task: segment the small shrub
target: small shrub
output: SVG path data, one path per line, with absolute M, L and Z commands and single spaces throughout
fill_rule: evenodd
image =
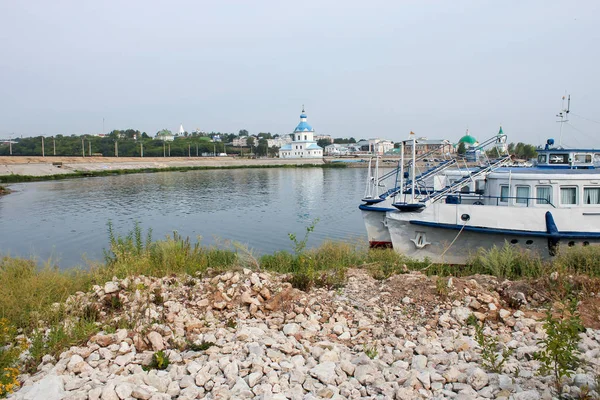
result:
M 564 377 L 570 377 L 580 363 L 579 356 L 578 344 L 580 340 L 579 333 L 584 330 L 577 309 L 577 300 L 572 300 L 567 304 L 562 306 L 560 315 L 556 317 L 552 315 L 551 309 L 547 311 L 543 326 L 546 331 L 546 338 L 537 343 L 543 348 L 535 354 L 535 358 L 542 363 L 539 373 L 544 375 L 551 374 L 553 375 L 556 390 L 559 395 L 562 395 L 562 385 Z
M 377 357 L 378 353 L 376 345 L 367 346 L 365 343 L 363 346 L 363 350 L 366 355 L 371 359 L 373 359 Z
M 436 291 L 439 296 L 444 298 L 448 296 L 449 289 L 448 288 L 448 279 L 445 278 L 441 276 L 436 277 Z
M 151 363 L 147 366 L 142 368 L 147 371 L 154 369 L 159 370 L 165 370 L 169 365 L 170 361 L 168 355 L 164 351 L 160 350 L 153 354 Z
M 153 299 L 152 301 L 154 304 L 159 306 L 164 304 L 164 298 L 163 298 L 161 289 L 158 287 L 154 289 L 153 294 Z
M 213 342 L 209 342 L 203 341 L 199 344 L 192 343 L 188 343 L 187 349 L 193 351 L 204 351 L 211 347 L 215 345 L 215 343 Z
M 236 323 L 235 319 L 231 318 L 229 318 L 226 323 L 226 327 L 228 328 L 235 329 L 237 327 L 237 323 Z
M 87 304 L 82 311 L 82 313 L 81 318 L 86 321 L 93 322 L 99 321 L 100 317 L 100 312 L 95 304 Z
M 509 356 L 513 353 L 513 349 L 504 348 L 501 353 L 498 352 L 499 346 L 498 338 L 485 335 L 483 331 L 483 325 L 471 314 L 467 320 L 470 325 L 474 326 L 475 330 L 475 339 L 481 349 L 482 362 L 482 366 L 490 372 L 501 373 L 504 364 Z
M 104 301 L 104 305 L 108 310 L 113 311 L 119 311 L 123 309 L 123 303 L 118 294 L 116 295 L 109 295 L 105 297 Z
M 9 324 L 8 320 L 4 319 L 0 319 L 0 398 L 5 397 L 19 387 L 19 384 L 17 378 L 19 374 L 19 370 L 16 366 L 20 355 L 26 346 L 22 343 L 16 340 L 16 329 Z
M 480 248 L 476 255 L 470 259 L 468 263 L 472 270 L 472 272 L 492 275 L 501 278 L 516 279 L 524 277 L 541 277 L 546 269 L 546 266 L 538 254 L 523 249 L 505 242 L 504 246 L 500 248 L 494 246 L 489 249 Z

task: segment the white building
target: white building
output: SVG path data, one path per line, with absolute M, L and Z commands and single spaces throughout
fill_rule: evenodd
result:
M 282 146 L 279 151 L 279 158 L 319 158 L 323 157 L 323 149 L 318 145 L 314 139 L 314 129 L 306 122 L 307 118 L 303 107 L 300 117 L 301 120 L 293 132 L 293 141 L 289 144 Z
M 340 155 L 346 155 L 352 152 L 349 148 L 347 144 L 329 144 L 331 145 L 327 145 L 324 149 L 324 154 L 327 155 L 331 156 Z
M 285 134 L 285 135 L 275 138 L 271 139 L 267 139 L 267 143 L 269 148 L 273 147 L 277 147 L 280 148 L 287 144 L 290 144 L 292 141 L 292 137 L 289 135 Z

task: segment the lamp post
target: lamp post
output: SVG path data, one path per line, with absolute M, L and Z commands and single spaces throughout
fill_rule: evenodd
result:
M 41 136 L 42 152 L 42 157 L 45 157 L 44 139 L 44 136 Z
M 55 141 L 55 137 L 52 137 L 53 143 L 53 155 L 56 156 L 56 150 Z

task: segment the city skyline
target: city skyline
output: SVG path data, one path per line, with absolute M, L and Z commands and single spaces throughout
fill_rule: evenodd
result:
M 169 4 L 135 1 L 124 4 L 114 1 L 92 4 L 69 1 L 54 4 L 43 2 L 7 2 L 0 5 L 0 36 L 11 40 L 0 41 L 4 96 L 0 97 L 0 138 L 13 134 L 20 136 L 99 133 L 115 129 L 138 129 L 152 135 L 164 127 L 175 132 L 179 125 L 208 132 L 292 133 L 303 103 L 317 134 L 358 138 L 383 137 L 399 142 L 413 131 L 419 136 L 457 141 L 467 130 L 480 140 L 495 134 L 501 124 L 510 141 L 542 144 L 548 137 L 559 138 L 557 119 L 564 93 L 572 95 L 570 121 L 562 127 L 564 146 L 600 146 L 600 82 L 595 71 L 599 56 L 593 49 L 600 38 L 600 29 L 594 21 L 600 7 L 595 1 L 575 1 L 568 9 L 559 1 L 502 2 L 381 2 L 319 2 L 310 0 L 298 5 L 261 1 L 250 4 L 235 0 L 217 4 L 176 1 Z

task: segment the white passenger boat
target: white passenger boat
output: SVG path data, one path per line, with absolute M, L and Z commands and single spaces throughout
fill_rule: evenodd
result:
M 584 246 L 600 243 L 600 168 L 600 150 L 552 148 L 553 141 L 549 140 L 545 148 L 538 150 L 537 166 L 530 168 L 501 167 L 476 175 L 471 173 L 442 190 L 424 196 L 411 194 L 409 201 L 393 204 L 399 210 L 386 212 L 386 222 L 394 248 L 398 252 L 417 259 L 428 259 L 433 262 L 462 264 L 479 248 L 501 247 L 507 242 L 538 253 L 542 257 L 552 257 L 561 247 Z M 469 191 L 467 204 L 463 201 L 462 189 L 467 187 L 467 181 L 472 181 L 479 189 L 475 194 Z
M 460 160 L 464 165 L 460 166 L 459 159 L 432 151 L 416 156 L 415 151 L 417 141 L 413 138 L 407 141 L 412 143 L 413 154 L 410 160 L 405 163 L 404 156 L 404 142 L 401 142 L 400 152 L 401 156 L 397 167 L 380 176 L 378 158 L 372 159 L 369 168 L 368 178 L 363 203 L 359 206 L 365 225 L 370 247 L 392 247 L 392 240 L 387 224 L 386 213 L 397 212 L 397 207 L 404 204 L 404 208 L 419 207 L 419 199 L 424 198 L 435 192 L 448 187 L 457 181 L 461 181 L 464 176 L 477 173 L 481 174 L 510 162 L 510 158 L 502 152 L 496 153 L 500 158 L 496 160 L 487 160 L 481 168 L 468 168 L 464 160 Z M 500 133 L 478 145 L 478 151 L 484 152 L 506 142 L 506 135 Z M 474 193 L 481 189 L 475 187 L 475 181 L 471 181 L 462 188 L 462 202 L 474 201 L 478 201 L 476 197 L 468 195 L 465 190 Z M 416 204 L 407 204 L 412 192 L 416 197 L 411 202 Z M 431 162 L 425 163 L 424 160 L 433 160 L 433 157 L 440 157 Z

